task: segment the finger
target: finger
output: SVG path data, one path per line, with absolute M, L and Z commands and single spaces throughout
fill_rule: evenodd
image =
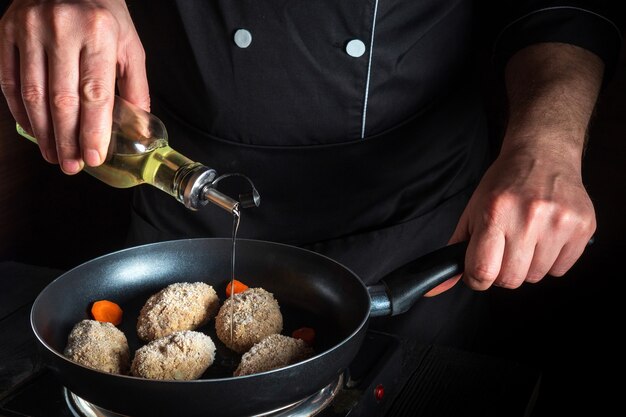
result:
M 120 60 L 120 69 L 117 82 L 120 96 L 131 103 L 141 108 L 146 111 L 150 112 L 150 99 L 148 83 L 145 64 L 145 53 L 141 45 L 138 40 L 136 45 L 126 48 L 125 55 Z
M 101 48 L 85 47 L 81 53 L 80 58 L 80 126 L 79 141 L 83 159 L 88 166 L 99 166 L 105 159 L 111 134 L 113 104 L 114 100 L 116 56 L 114 47 L 115 43 L 111 42 L 103 42 Z
M 21 96 L 19 65 L 19 60 L 17 46 L 7 38 L 9 34 L 5 34 L 5 42 L 0 42 L 0 87 L 5 97 L 10 111 L 17 123 L 30 134 L 32 134 L 32 129 Z
M 551 275 L 557 277 L 563 276 L 574 264 L 581 256 L 587 246 L 588 240 L 583 239 L 575 242 L 570 242 L 564 245 L 551 268 L 548 272 Z
M 510 289 L 517 288 L 523 283 L 527 276 L 534 254 L 536 239 L 528 238 L 507 238 L 506 240 L 500 272 L 494 283 L 496 285 L 501 287 Z
M 580 257 L 591 242 L 592 237 L 596 230 L 597 224 L 593 210 L 587 220 L 575 226 L 573 235 L 569 237 L 563 246 L 548 273 L 553 276 L 558 277 L 563 276 L 574 264 Z
M 431 297 L 436 296 L 446 291 L 447 291 L 455 285 L 460 279 L 462 275 L 460 274 L 456 276 L 452 278 L 451 278 L 439 285 L 427 292 L 424 296 L 427 297 Z
M 500 272 L 505 246 L 505 237 L 500 231 L 492 228 L 478 231 L 471 236 L 466 253 L 465 266 L 465 271 L 463 275 L 464 282 L 471 288 L 477 290 L 485 290 L 491 286 L 498 276 Z
M 25 37 L 19 46 L 20 62 L 20 73 L 21 97 L 30 122 L 32 133 L 37 140 L 40 149 L 44 158 L 51 163 L 57 163 L 58 161 L 48 102 L 47 66 L 44 46 L 32 37 Z
M 79 123 L 80 101 L 78 92 L 79 88 L 79 49 L 70 47 L 60 47 L 50 51 L 48 58 L 49 76 L 49 98 L 57 151 L 62 170 L 67 174 L 74 174 L 80 171 L 83 165 L 79 144 Z
M 545 242 L 539 241 L 535 248 L 533 258 L 528 271 L 525 281 L 531 283 L 537 283 L 546 276 L 551 268 L 554 264 L 558 256 L 563 245 L 550 240 L 549 242 Z

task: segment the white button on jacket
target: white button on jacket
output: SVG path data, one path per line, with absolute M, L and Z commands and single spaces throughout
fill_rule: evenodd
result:
M 250 32 L 248 30 L 244 29 L 239 29 L 235 32 L 234 37 L 234 41 L 236 45 L 240 48 L 246 48 L 251 44 L 252 40 L 252 36 Z
M 366 49 L 365 45 L 361 40 L 357 39 L 353 39 L 348 42 L 345 49 L 347 54 L 351 56 L 356 58 L 360 57 L 365 53 Z

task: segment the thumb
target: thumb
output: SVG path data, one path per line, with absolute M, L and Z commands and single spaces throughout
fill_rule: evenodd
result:
M 460 242 L 469 238 L 468 228 L 468 224 L 466 212 L 464 212 L 461 217 L 452 236 L 449 240 L 448 245 Z M 448 290 L 457 284 L 457 283 L 461 278 L 463 274 L 459 274 L 449 279 L 427 292 L 424 296 L 427 297 L 431 297 L 436 296 Z
M 436 296 L 448 290 L 454 286 L 460 279 L 462 275 L 460 274 L 440 284 L 426 293 L 424 296 L 427 297 L 431 297 Z

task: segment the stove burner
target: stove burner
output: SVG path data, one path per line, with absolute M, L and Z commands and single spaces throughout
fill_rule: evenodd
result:
M 286 417 L 313 416 L 317 414 L 327 407 L 335 397 L 343 385 L 344 381 L 344 375 L 340 374 L 337 379 L 316 393 L 302 400 L 275 410 L 255 415 L 255 417 Z M 74 417 L 131 417 L 107 410 L 88 402 L 65 388 L 63 389 L 65 400 L 71 412 Z

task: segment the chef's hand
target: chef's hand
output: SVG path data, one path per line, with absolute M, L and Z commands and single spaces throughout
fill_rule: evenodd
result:
M 508 288 L 516 288 L 525 282 L 536 283 L 546 275 L 562 276 L 569 270 L 583 252 L 596 227 L 594 207 L 581 181 L 580 165 L 565 163 L 562 154 L 542 152 L 538 154 L 532 150 L 519 150 L 511 153 L 501 154 L 489 169 L 470 200 L 459 222 L 450 243 L 469 239 L 463 278 L 465 284 L 474 290 L 484 290 L 493 285 Z M 430 295 L 444 291 L 455 283 L 451 280 Z
M 583 252 L 596 227 L 594 208 L 582 182 L 581 167 L 587 128 L 601 85 L 603 70 L 603 62 L 593 53 L 571 45 L 552 43 L 534 45 L 521 50 L 509 61 L 506 71 L 507 90 L 509 101 L 509 118 L 501 152 L 480 182 L 461 217 L 450 243 L 469 239 L 463 276 L 464 283 L 472 289 L 484 290 L 493 285 L 515 289 L 525 282 L 536 283 L 547 275 L 562 276 L 569 270 Z M 428 295 L 436 295 L 448 289 L 458 281 L 457 277 L 433 289 Z
M 104 162 L 111 134 L 112 112 L 116 83 L 122 97 L 148 111 L 150 101 L 146 75 L 144 50 L 130 16 L 124 0 L 14 0 L 0 21 L 0 85 L 14 119 L 29 133 L 36 137 L 43 157 L 50 163 L 60 163 L 62 171 L 69 175 L 79 172 L 85 163 L 89 166 L 97 166 Z

